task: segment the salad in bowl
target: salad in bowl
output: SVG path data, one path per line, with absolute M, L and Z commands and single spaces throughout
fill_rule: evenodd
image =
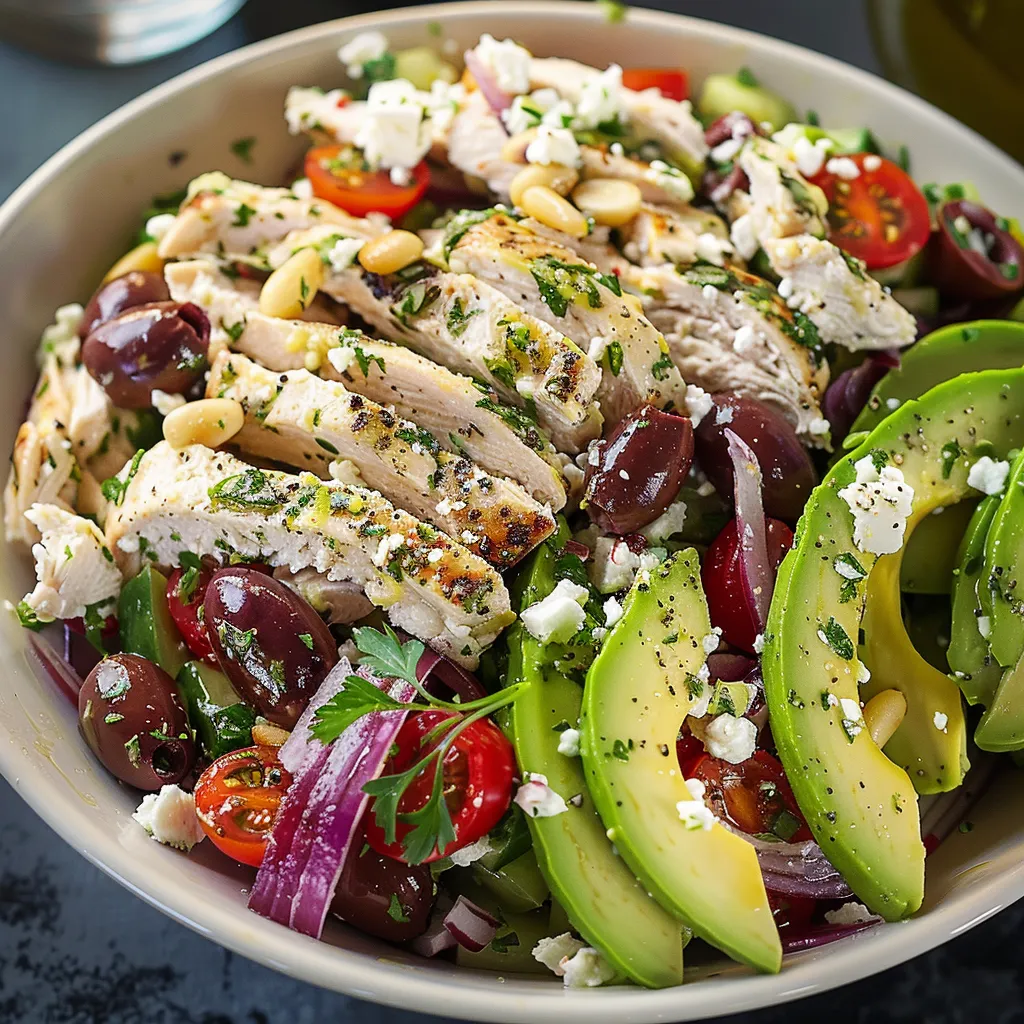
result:
M 908 154 L 859 126 L 823 127 L 741 67 L 705 77 L 692 96 L 685 68 L 592 68 L 486 35 L 461 55 L 445 43 L 394 51 L 379 31 L 345 40 L 334 90 L 295 86 L 281 100 L 287 129 L 309 140 L 303 163 L 286 181 L 251 183 L 211 168 L 143 214 L 139 243 L 112 267 L 87 304 L 61 306 L 39 345 L 40 375 L 15 443 L 4 509 L 7 540 L 34 555 L 37 585 L 10 607 L 28 630 L 33 662 L 77 704 L 82 736 L 107 771 L 139 793 L 136 827 L 185 854 L 202 841 L 251 870 L 250 910 L 314 938 L 330 916 L 417 953 L 500 974 L 540 972 L 573 989 L 628 982 L 657 989 L 682 983 L 684 958 L 704 942 L 757 971 L 778 972 L 784 955 L 912 915 L 922 904 L 926 855 L 964 820 L 1001 754 L 1024 748 L 1024 631 L 1018 598 L 1024 398 L 1022 232 L 965 182 L 914 182 Z

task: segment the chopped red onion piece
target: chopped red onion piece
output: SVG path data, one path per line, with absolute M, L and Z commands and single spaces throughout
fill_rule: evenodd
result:
M 484 98 L 495 113 L 499 115 L 499 122 L 501 112 L 510 107 L 514 98 L 499 88 L 490 70 L 474 50 L 467 50 L 464 56 L 466 68 L 470 73 Z
M 591 552 L 589 547 L 582 543 L 572 539 L 568 539 L 563 546 L 563 551 L 567 554 L 575 555 L 584 561 L 589 559 Z
M 441 892 L 432 913 L 426 930 L 410 942 L 410 948 L 419 955 L 426 957 L 433 957 L 446 950 L 454 947 L 459 944 L 453 935 L 446 927 L 444 921 L 446 916 L 453 906 L 453 902 L 446 893 Z
M 780 931 L 783 953 L 790 953 L 819 947 L 866 929 L 874 927 L 884 921 L 881 917 L 875 917 L 871 920 L 839 925 L 819 925 L 800 930 L 791 931 L 787 928 Z
M 460 894 L 453 907 L 444 918 L 444 926 L 461 946 L 472 952 L 480 952 L 494 939 L 500 922 L 487 912 Z
M 52 646 L 46 639 L 34 633 L 29 633 L 28 657 L 31 664 L 41 678 L 50 680 L 77 708 L 79 692 L 83 683 L 83 677 Z
M 426 649 L 417 664 L 417 677 L 430 693 L 436 696 L 437 684 L 457 695 L 464 702 L 476 700 L 486 696 L 487 692 L 474 675 L 458 664 L 432 650 Z
M 788 843 L 780 840 L 772 842 L 733 829 L 733 831 L 755 848 L 766 889 L 781 895 L 807 897 L 819 899 L 843 899 L 852 895 L 852 891 L 840 874 L 827 859 L 821 848 L 812 840 L 799 843 Z

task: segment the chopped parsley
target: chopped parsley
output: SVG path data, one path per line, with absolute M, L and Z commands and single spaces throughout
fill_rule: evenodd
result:
M 241 160 L 247 164 L 252 163 L 252 150 L 257 140 L 255 136 L 248 136 L 234 140 L 230 145 L 231 152 Z
M 257 210 L 243 202 L 236 208 L 235 217 L 232 222 L 232 226 L 244 227 L 248 225 L 253 215 L 257 214 Z
M 126 476 L 123 482 L 117 475 L 102 481 L 101 490 L 104 497 L 118 506 L 122 506 L 127 489 L 138 470 L 140 462 L 145 453 L 144 449 L 139 449 L 135 454 L 129 466 Z
M 461 298 L 455 298 L 451 304 L 446 316 L 446 324 L 450 334 L 455 338 L 461 337 L 467 328 L 470 319 L 483 311 L 480 309 L 464 310 Z
M 843 627 L 834 617 L 830 616 L 827 622 L 823 624 L 819 623 L 817 632 L 818 638 L 830 648 L 840 658 L 848 661 L 854 658 L 854 644 Z

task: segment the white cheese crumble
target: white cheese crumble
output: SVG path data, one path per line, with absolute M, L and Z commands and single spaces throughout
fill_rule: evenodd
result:
M 898 398 L 887 398 L 886 401 L 886 406 L 889 411 L 895 411 L 901 404 L 901 400 Z
M 734 415 L 733 407 L 723 405 L 717 408 L 714 421 L 716 425 L 724 425 L 733 421 Z
M 895 553 L 902 547 L 908 518 L 912 512 L 914 490 L 905 480 L 901 470 L 893 466 L 885 466 L 879 472 L 869 455 L 854 463 L 857 474 L 856 481 L 839 491 L 839 495 L 849 507 L 854 519 L 854 543 L 859 550 L 881 555 Z
M 529 817 L 553 817 L 567 811 L 567 805 L 564 799 L 550 787 L 546 776 L 538 773 L 526 773 L 526 779 L 519 787 L 513 800 Z
M 153 240 L 159 242 L 173 226 L 176 220 L 175 215 L 167 213 L 165 214 L 159 214 L 148 219 L 145 224 L 145 233 L 150 236 Z
M 823 417 L 816 417 L 809 422 L 807 427 L 808 433 L 813 436 L 824 437 L 830 433 L 831 427 L 829 420 Z
M 870 681 L 871 677 L 870 671 L 864 663 L 858 660 L 857 667 L 857 681 L 858 685 L 863 685 Z
M 705 786 L 699 779 L 687 779 L 684 783 L 691 799 L 677 802 L 676 809 L 680 819 L 687 830 L 700 830 L 709 831 L 715 823 L 715 817 L 712 811 L 704 802 Z
M 704 416 L 710 412 L 714 404 L 710 395 L 700 387 L 692 384 L 688 384 L 684 401 L 694 428 L 698 426 Z
M 710 157 L 713 162 L 721 164 L 729 163 L 738 153 L 744 143 L 743 138 L 730 137 L 710 150 Z
M 710 284 L 705 284 L 701 290 L 702 297 L 709 302 L 713 302 L 717 300 L 719 292 L 715 286 Z
M 788 277 L 785 277 L 780 280 L 777 290 L 780 297 L 787 301 L 792 297 L 794 289 L 794 284 L 792 279 Z
M 291 189 L 292 194 L 301 200 L 313 200 L 314 194 L 311 181 L 306 176 L 295 180 L 292 184 Z
M 184 396 L 180 394 L 170 394 L 158 389 L 154 389 L 151 394 L 151 401 L 153 406 L 160 415 L 165 417 L 178 408 L 186 404 L 186 400 Z
M 882 165 L 882 160 L 880 156 L 873 154 L 869 154 L 863 158 L 863 166 L 865 171 L 872 172 L 877 171 Z
M 629 587 L 641 566 L 640 557 L 632 552 L 625 541 L 618 538 L 601 537 L 594 543 L 593 558 L 588 564 L 588 571 L 591 581 L 601 594 L 610 594 Z
M 712 627 L 711 631 L 702 638 L 702 646 L 705 656 L 714 653 L 719 647 L 722 634 L 722 627 Z
M 525 154 L 528 163 L 542 165 L 559 165 L 577 168 L 581 162 L 580 148 L 573 134 L 569 129 L 553 127 L 543 124 L 537 128 L 537 135 L 527 147 Z
M 584 946 L 575 955 L 561 963 L 564 983 L 567 988 L 578 988 L 597 987 L 613 979 L 616 973 L 597 949 Z
M 474 51 L 476 55 L 491 73 L 498 89 L 510 95 L 520 95 L 528 92 L 530 85 L 530 66 L 532 58 L 530 52 L 510 39 L 499 41 L 486 32 L 481 37 Z
M 750 325 L 742 325 L 736 332 L 733 341 L 733 347 L 737 355 L 743 356 L 747 354 L 756 346 L 757 338 L 754 328 Z
M 525 609 L 521 614 L 522 623 L 529 633 L 542 644 L 567 641 L 581 629 L 585 619 L 584 606 L 589 596 L 589 589 L 564 579 L 559 581 L 552 592 L 546 597 Z
M 355 145 L 361 148 L 367 161 L 373 167 L 398 168 L 411 168 L 416 166 L 429 150 L 432 139 L 430 119 L 426 117 L 423 102 L 424 96 L 407 80 L 398 79 L 373 84 L 370 88 L 360 124 L 354 140 Z
M 365 244 L 365 240 L 354 238 L 339 238 L 327 253 L 327 261 L 334 273 L 340 273 L 352 266 L 359 252 Z
M 758 633 L 754 639 L 753 646 L 754 653 L 759 654 L 763 653 L 765 643 L 765 639 L 763 633 Z
M 845 180 L 854 180 L 860 176 L 860 170 L 857 164 L 850 157 L 834 157 L 826 162 L 826 169 L 829 173 Z
M 562 964 L 576 955 L 581 949 L 585 948 L 585 943 L 574 937 L 568 931 L 557 936 L 541 938 L 533 948 L 532 955 L 539 962 L 560 977 L 564 974 Z
M 744 214 L 733 221 L 730 230 L 730 239 L 737 254 L 745 260 L 751 260 L 760 246 L 754 228 L 754 224 L 749 214 Z
M 567 728 L 561 732 L 557 748 L 557 752 L 569 757 L 576 757 L 580 755 L 580 733 L 577 729 L 571 728 Z
M 947 733 L 948 720 L 948 716 L 944 713 L 936 711 L 933 716 L 933 723 L 935 728 L 943 733 Z
M 698 236 L 695 250 L 697 258 L 720 266 L 724 265 L 725 257 L 733 253 L 733 246 L 729 240 L 718 236 L 710 232 L 704 232 Z
M 176 785 L 164 785 L 158 793 L 148 793 L 131 817 L 157 842 L 187 851 L 204 839 L 205 835 L 196 813 L 194 797 Z
M 577 104 L 574 126 L 580 129 L 592 129 L 622 117 L 622 67 L 613 63 L 605 71 L 590 76 L 583 84 Z
M 817 139 L 813 144 L 805 135 L 796 139 L 792 148 L 793 157 L 797 168 L 803 176 L 809 178 L 818 174 L 825 162 L 828 153 L 834 146 L 831 140 L 826 138 Z
M 847 902 L 837 909 L 825 912 L 824 917 L 829 924 L 838 925 L 849 925 L 871 921 L 875 917 L 867 907 L 857 902 Z
M 717 716 L 707 724 L 704 734 L 704 746 L 710 755 L 736 765 L 744 762 L 753 755 L 758 734 L 756 725 L 749 719 L 724 713 Z
M 1008 461 L 996 461 L 987 456 L 983 456 L 971 466 L 967 480 L 968 486 L 972 487 L 987 495 L 999 494 L 1004 490 L 1010 467 Z
M 338 346 L 328 350 L 327 354 L 327 358 L 333 368 L 340 374 L 344 374 L 348 368 L 356 359 L 356 355 L 353 347 L 349 346 Z
M 378 31 L 368 31 L 359 34 L 339 49 L 337 55 L 340 62 L 346 66 L 346 71 L 350 78 L 358 79 L 363 76 L 365 64 L 378 60 L 387 52 L 388 44 L 386 37 Z
M 622 618 L 623 612 L 623 608 L 620 602 L 614 597 L 610 597 L 604 602 L 603 609 L 606 619 L 606 627 L 611 628 Z
M 977 627 L 980 634 L 984 639 L 988 639 L 991 635 L 992 629 L 990 616 L 979 614 L 976 616 L 977 622 Z

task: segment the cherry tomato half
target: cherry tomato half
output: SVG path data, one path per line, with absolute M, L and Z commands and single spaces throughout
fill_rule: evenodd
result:
M 465 728 L 453 742 L 444 757 L 443 781 L 445 798 L 456 837 L 443 851 L 435 849 L 422 863 L 435 861 L 482 838 L 496 825 L 510 804 L 515 761 L 513 748 L 499 729 L 490 720 L 482 719 Z M 441 723 L 460 716 L 453 712 L 430 710 L 409 716 L 396 738 L 397 750 L 384 767 L 383 775 L 396 774 L 407 770 L 437 746 L 445 731 L 437 728 Z M 406 860 L 402 839 L 414 827 L 401 820 L 401 815 L 417 811 L 427 803 L 432 790 L 436 761 L 431 761 L 406 789 L 398 805 L 399 819 L 395 841 L 387 844 L 383 830 L 377 823 L 371 806 L 366 817 L 366 841 L 377 852 L 401 861 Z
M 706 787 L 705 799 L 718 817 L 723 818 L 747 834 L 774 834 L 786 841 L 797 843 L 811 839 L 812 835 L 796 802 L 780 762 L 765 750 L 757 750 L 750 758 L 737 765 L 707 755 L 689 767 L 688 777 L 700 779 Z
M 241 863 L 257 867 L 261 864 L 269 835 L 282 799 L 292 780 L 291 774 L 279 763 L 277 747 L 253 746 L 228 753 L 219 758 L 203 772 L 194 790 L 197 814 L 202 827 L 216 847 L 229 857 Z
M 186 569 L 178 568 L 169 577 L 167 587 L 168 606 L 172 619 L 193 656 L 214 666 L 218 665 L 216 655 L 209 639 L 205 622 L 199 614 L 202 607 L 207 586 L 213 573 L 206 569 Z
M 412 169 L 408 186 L 393 184 L 388 170 L 370 170 L 358 150 L 349 145 L 330 145 L 311 149 L 306 154 L 304 166 L 306 176 L 311 182 L 314 194 L 355 216 L 362 217 L 371 212 L 383 213 L 394 219 L 400 218 L 421 199 L 429 184 L 430 176 L 426 163 L 422 162 Z
M 623 86 L 636 92 L 655 87 L 667 98 L 678 101 L 686 99 L 689 93 L 687 73 L 681 69 L 661 68 L 635 68 L 623 70 Z
M 929 208 L 926 199 L 908 174 L 893 162 L 870 153 L 859 153 L 843 158 L 852 160 L 860 172 L 856 179 L 845 179 L 824 169 L 810 180 L 824 191 L 829 203 L 830 241 L 864 262 L 870 270 L 894 266 L 908 260 L 924 247 L 930 236 Z

